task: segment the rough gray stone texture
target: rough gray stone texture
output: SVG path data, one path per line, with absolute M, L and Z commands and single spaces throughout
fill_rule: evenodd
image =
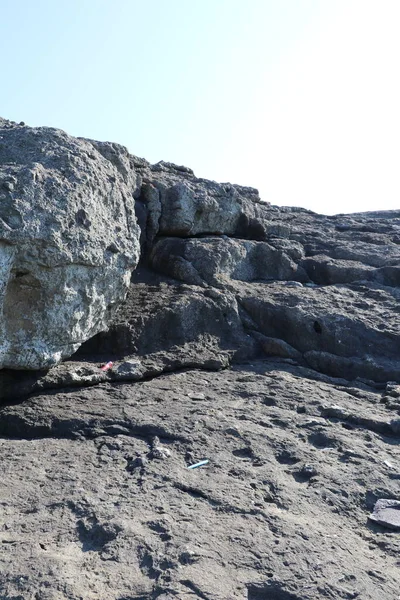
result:
M 389 529 L 400 531 L 400 501 L 392 499 L 379 499 L 375 505 L 373 512 L 369 517 L 369 519 Z
M 248 240 L 231 239 L 225 236 L 221 238 L 217 236 L 197 239 L 191 239 L 163 238 L 155 244 L 150 256 L 150 264 L 156 270 L 188 283 L 200 285 L 205 283 L 218 287 L 226 285 L 231 279 L 243 281 L 266 280 L 287 280 L 298 278 L 308 281 L 308 278 L 303 269 L 290 257 L 290 252 L 297 254 L 298 249 L 295 242 L 291 248 L 289 243 L 286 249 L 276 248 L 272 244 Z
M 184 167 L 162 162 L 152 165 L 141 159 L 133 158 L 135 168 L 141 175 L 143 183 L 141 201 L 148 214 L 148 226 L 147 239 L 152 241 L 156 235 L 188 237 L 203 234 L 221 234 L 232 235 L 249 239 L 262 240 L 268 235 L 273 234 L 284 236 L 288 231 L 287 225 L 276 222 L 269 224 L 269 215 L 271 208 L 268 203 L 261 202 L 257 189 L 234 185 L 227 183 L 223 184 L 208 180 L 196 178 L 191 170 Z
M 197 179 L 191 170 L 164 162 L 152 166 L 111 143 L 76 141 L 90 151 L 136 201 L 142 255 L 126 298 L 115 310 L 109 327 L 85 342 L 75 354 L 47 371 L 0 370 L 0 599 L 11 600 L 308 600 L 399 598 L 399 530 L 386 528 L 398 520 L 400 465 L 400 334 L 399 323 L 400 211 L 326 217 L 303 210 L 262 205 L 255 190 Z M 205 459 L 210 462 L 192 471 L 186 467 Z M 111 360 L 112 369 L 101 370 Z
M 375 285 L 326 286 L 294 288 L 286 286 L 280 282 L 267 284 L 257 283 L 237 285 L 237 296 L 240 306 L 248 313 L 255 325 L 256 330 L 267 336 L 282 339 L 300 352 L 307 363 L 317 370 L 336 376 L 354 380 L 358 376 L 377 381 L 400 380 L 400 322 L 397 316 L 400 296 L 400 288 L 379 288 Z
M 150 269 L 192 285 L 217 288 L 235 296 L 240 308 L 242 322 L 266 353 L 295 358 L 320 371 L 350 379 L 360 377 L 376 381 L 399 380 L 400 332 L 398 319 L 400 292 L 400 210 L 329 217 L 301 209 L 264 205 L 253 219 L 254 227 L 243 230 L 230 228 L 230 212 L 227 213 L 227 228 L 220 227 L 220 233 L 226 231 L 229 235 L 215 235 L 217 228 L 208 227 L 200 218 L 195 228 L 177 231 L 161 225 L 163 210 L 172 220 L 174 202 L 167 191 L 179 183 L 196 188 L 198 198 L 204 198 L 214 186 L 177 167 L 164 165 L 144 168 L 145 178 L 154 189 L 159 183 L 158 196 L 158 226 L 151 222 L 145 256 Z M 247 187 L 241 189 L 244 213 L 251 215 L 249 206 L 258 207 L 258 200 Z M 196 216 L 212 221 L 213 216 L 223 218 L 220 209 L 206 202 Z M 179 223 L 181 213 L 179 209 L 175 216 Z M 260 335 L 273 341 L 262 341 Z M 181 201 L 187 206 L 187 199 Z
M 139 269 L 134 275 L 131 289 L 125 302 L 119 307 L 110 330 L 99 335 L 84 345 L 77 354 L 82 357 L 92 357 L 100 354 L 106 359 L 109 355 L 120 356 L 137 354 L 140 358 L 153 355 L 168 357 L 175 361 L 177 356 L 186 356 L 190 360 L 200 359 L 207 362 L 207 369 L 213 364 L 227 366 L 231 361 L 236 362 L 256 356 L 258 351 L 258 344 L 242 322 L 240 311 L 235 295 L 226 290 L 185 285 L 173 280 L 159 280 L 144 269 Z
M 61 390 L 56 394 L 40 393 L 22 403 L 0 407 L 0 541 L 0 596 L 5 600 L 38 598 L 42 600 L 121 599 L 158 600 L 164 596 L 178 600 L 310 600 L 398 598 L 400 580 L 399 567 L 400 535 L 368 520 L 377 499 L 397 497 L 400 462 L 399 438 L 378 431 L 378 424 L 387 422 L 397 412 L 380 402 L 385 391 L 322 376 L 312 370 L 268 359 L 215 372 L 200 369 L 161 375 L 141 382 L 119 384 L 109 381 L 93 387 Z M 157 443 L 170 454 L 159 460 L 153 451 Z M 210 464 L 190 471 L 187 466 L 207 458 Z M 341 413 L 322 412 L 328 406 L 341 406 Z M 355 425 L 350 416 L 355 414 L 364 425 Z
M 129 284 L 131 270 L 136 266 L 139 256 L 139 230 L 136 223 L 132 191 L 136 185 L 135 171 L 131 168 L 129 155 L 123 147 L 112 144 L 96 144 L 69 136 L 62 131 L 46 127 L 32 128 L 0 120 L 0 368 L 27 369 L 49 368 L 74 352 L 83 342 L 108 326 L 118 303 L 125 297 Z

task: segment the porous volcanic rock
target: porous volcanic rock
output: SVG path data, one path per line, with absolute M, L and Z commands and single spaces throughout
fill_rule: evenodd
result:
M 140 229 L 141 256 L 126 297 L 114 310 L 109 326 L 86 341 L 70 358 L 45 371 L 0 370 L 0 598 L 7 600 L 325 600 L 398 600 L 400 586 L 398 517 L 400 468 L 400 279 L 400 210 L 327 217 L 302 209 L 262 204 L 255 189 L 197 179 L 190 169 L 163 162 L 153 165 L 110 143 L 77 140 L 77 161 L 85 147 L 134 201 Z
M 119 301 L 125 297 L 129 284 L 131 270 L 136 266 L 139 256 L 139 231 L 135 218 L 133 192 L 136 185 L 136 176 L 125 148 L 111 144 L 95 145 L 89 141 L 74 138 L 59 130 L 45 127 L 33 128 L 0 120 L 0 368 L 27 369 L 49 368 L 72 353 L 86 340 L 107 327 Z

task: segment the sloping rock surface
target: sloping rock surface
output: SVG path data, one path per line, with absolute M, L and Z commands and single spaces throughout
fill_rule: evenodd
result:
M 197 179 L 190 169 L 163 162 L 154 166 L 113 144 L 68 138 L 82 161 L 80 176 L 83 182 L 87 166 L 81 152 L 91 152 L 100 170 L 114 177 L 115 209 L 133 198 L 140 227 L 141 258 L 124 301 L 114 306 L 109 327 L 104 324 L 69 359 L 48 370 L 0 370 L 0 508 L 0 598 L 7 600 L 194 600 L 312 600 L 329 599 L 398 600 L 400 533 L 386 524 L 398 518 L 400 467 L 400 210 L 328 217 L 300 209 L 277 207 L 261 202 L 255 189 Z M 138 257 L 126 245 L 112 254 L 131 269 Z M 115 212 L 98 239 L 113 235 Z M 97 245 L 84 238 L 81 251 L 91 252 Z M 6 230 L 7 246 L 15 247 L 13 232 Z M 7 131 L 23 131 L 23 127 L 7 126 Z M 93 278 L 103 286 L 101 270 Z M 47 129 L 49 137 L 66 135 Z M 67 198 L 73 198 L 72 189 L 63 188 Z M 187 469 L 200 461 L 209 461 L 198 468 Z
M 134 599 L 290 600 L 398 598 L 400 536 L 368 520 L 378 498 L 398 498 L 400 470 L 399 436 L 388 425 L 399 413 L 388 388 L 376 389 L 316 375 L 314 371 L 270 359 L 218 371 L 190 369 L 134 383 L 103 382 L 98 386 L 37 394 L 24 402 L 2 407 L 0 419 L 1 447 L 0 598 L 39 598 L 45 600 L 106 598 L 111 600 Z M 209 464 L 189 471 L 186 467 L 208 458 Z

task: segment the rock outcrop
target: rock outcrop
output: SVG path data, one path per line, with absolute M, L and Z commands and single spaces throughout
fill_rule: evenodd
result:
M 241 352 L 231 351 L 231 360 L 243 360 L 244 355 L 251 359 L 258 354 L 290 358 L 321 372 L 351 380 L 361 378 L 377 382 L 400 381 L 400 322 L 398 318 L 398 304 L 400 296 L 400 211 L 393 211 L 328 217 L 300 209 L 277 207 L 261 203 L 254 189 L 198 180 L 189 170 L 164 163 L 153 167 L 142 161 L 137 168 L 143 179 L 142 192 L 138 202 L 148 216 L 142 221 L 143 237 L 142 264 L 149 269 L 149 276 L 155 282 L 154 270 L 170 280 L 168 285 L 178 290 L 177 280 L 197 290 L 203 287 L 205 296 L 222 292 L 233 307 L 242 325 L 243 334 L 251 337 L 254 343 L 238 343 Z M 165 338 L 165 322 L 157 335 L 146 336 L 156 321 L 152 316 L 134 324 L 132 332 L 139 355 L 151 352 L 149 340 Z M 187 290 L 178 301 L 174 300 L 174 323 L 169 330 L 170 340 L 174 339 L 174 329 L 186 319 L 178 304 L 186 305 Z M 192 343 L 197 338 L 198 351 L 205 347 L 201 339 L 209 326 L 203 322 L 185 338 Z M 216 346 L 228 348 L 230 333 L 221 326 Z M 125 311 L 122 318 L 117 314 L 118 328 L 128 319 Z M 139 288 L 134 284 L 129 295 L 133 299 Z M 161 297 L 165 294 L 160 283 L 156 289 Z M 136 315 L 142 313 L 133 300 Z M 161 350 L 156 342 L 152 347 L 154 352 Z M 223 322 L 215 311 L 214 321 Z M 139 340 L 144 338 L 148 340 L 146 348 Z M 149 288 L 143 287 L 142 299 Z M 150 297 L 143 304 L 152 305 Z
M 7 600 L 247 600 L 396 599 L 399 593 L 400 363 L 400 210 L 327 217 L 303 209 L 281 208 L 261 202 L 255 189 L 197 179 L 190 169 L 163 162 L 153 166 L 114 144 L 74 139 L 54 129 L 32 129 L 3 122 L 0 129 L 1 221 L 0 235 L 3 367 L 0 371 L 0 598 Z
M 0 368 L 39 369 L 49 368 L 74 352 L 83 342 L 108 326 L 119 301 L 125 297 L 129 284 L 131 272 L 139 258 L 139 230 L 135 220 L 133 191 L 136 185 L 136 175 L 125 148 L 110 144 L 99 144 L 73 138 L 61 131 L 49 128 L 30 128 L 0 120 Z

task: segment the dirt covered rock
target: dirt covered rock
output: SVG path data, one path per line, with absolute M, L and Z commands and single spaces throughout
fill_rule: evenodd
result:
M 398 436 L 385 427 L 398 413 L 381 401 L 387 391 L 328 377 L 306 368 L 269 359 L 218 371 L 195 369 L 149 377 L 145 381 L 121 383 L 106 380 L 96 386 L 38 393 L 24 402 L 2 407 L 0 414 L 1 455 L 0 478 L 1 517 L 0 526 L 0 594 L 4 599 L 37 597 L 49 600 L 91 598 L 167 598 L 227 600 L 353 598 L 375 600 L 377 595 L 394 600 L 398 596 L 400 535 L 368 519 L 378 499 L 398 498 L 400 459 Z M 193 470 L 188 467 L 206 459 L 210 462 Z

